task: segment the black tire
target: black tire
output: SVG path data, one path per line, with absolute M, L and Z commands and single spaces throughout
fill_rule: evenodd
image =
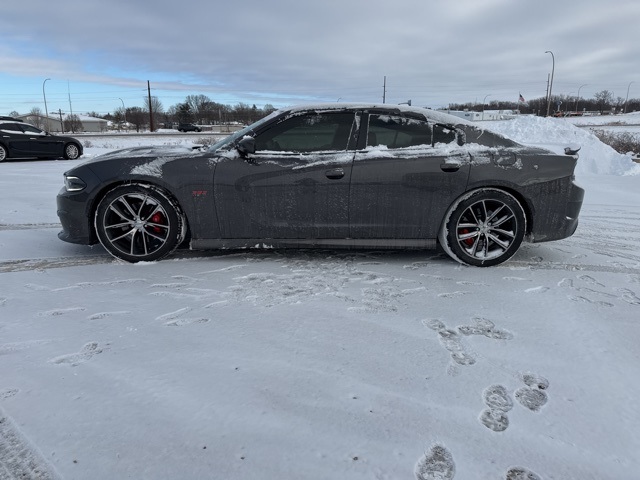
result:
M 440 231 L 439 240 L 447 254 L 460 263 L 481 267 L 487 267 L 497 265 L 511 258 L 521 246 L 526 230 L 526 218 L 523 208 L 516 198 L 504 191 L 492 188 L 475 190 L 466 194 L 453 204 L 447 212 Z
M 6 148 L 2 145 L 0 145 L 0 162 L 1 162 L 8 158 L 8 156 Z
M 64 158 L 69 160 L 73 160 L 77 159 L 80 155 L 80 148 L 77 144 L 73 143 L 69 143 L 65 145 L 64 152 Z
M 186 233 L 186 223 L 181 210 L 176 202 L 158 188 L 150 185 L 133 184 L 116 187 L 107 193 L 99 202 L 95 217 L 95 228 L 99 240 L 106 250 L 115 257 L 132 263 L 159 260 L 173 252 L 182 243 Z

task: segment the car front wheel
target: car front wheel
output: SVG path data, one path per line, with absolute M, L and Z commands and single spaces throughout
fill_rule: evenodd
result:
M 70 143 L 65 146 L 64 153 L 64 158 L 69 160 L 73 160 L 77 159 L 80 155 L 80 151 L 78 146 L 76 144 Z
M 186 225 L 184 217 L 177 203 L 157 188 L 152 186 L 135 184 L 116 187 L 105 195 L 99 203 L 95 214 L 95 227 L 98 238 L 106 250 L 117 258 L 134 263 L 142 261 L 156 261 L 173 252 L 185 237 Z
M 523 241 L 526 230 L 526 217 L 522 206 L 514 196 L 502 190 L 490 188 L 476 190 L 465 195 L 451 206 L 443 222 L 439 237 L 440 244 L 451 257 L 461 263 L 482 267 L 494 266 L 507 260 L 515 254 Z

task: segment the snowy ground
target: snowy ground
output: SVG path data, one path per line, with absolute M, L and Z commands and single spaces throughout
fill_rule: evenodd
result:
M 519 140 L 558 149 L 570 142 L 583 144 L 577 178 L 587 191 L 578 231 L 569 240 L 526 246 L 507 264 L 489 269 L 463 267 L 434 252 L 379 252 L 301 251 L 180 253 L 162 262 L 132 265 L 113 260 L 101 247 L 76 246 L 59 242 L 55 202 L 63 172 L 78 161 L 0 163 L 0 281 L 0 478 L 130 479 L 453 479 L 636 479 L 640 470 L 640 347 L 640 167 L 598 142 L 593 135 L 561 119 L 522 118 L 489 125 Z M 125 139 L 92 139 L 84 158 L 130 144 Z

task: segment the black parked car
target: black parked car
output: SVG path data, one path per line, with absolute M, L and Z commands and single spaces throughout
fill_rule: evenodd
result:
M 539 148 L 526 147 L 453 116 L 429 110 L 402 106 L 329 104 L 281 110 L 207 148 L 162 147 L 134 148 L 108 153 L 67 171 L 57 200 L 62 240 L 85 244 L 101 243 L 114 256 L 132 262 L 158 260 L 183 243 L 195 248 L 279 247 L 434 248 L 439 244 L 454 259 L 472 266 L 494 266 L 512 257 L 524 239 L 541 242 L 569 237 L 576 229 L 584 191 L 574 183 L 575 149 L 562 156 Z
M 83 148 L 80 142 L 74 138 L 65 136 L 53 135 L 45 131 L 16 119 L 5 117 L 0 117 L 0 162 L 9 158 L 28 158 L 32 157 L 43 158 L 55 158 L 76 159 L 83 154 Z
M 178 131 L 183 132 L 190 132 L 188 131 L 200 132 L 202 131 L 201 127 L 198 126 L 190 123 L 179 123 L 178 126 Z

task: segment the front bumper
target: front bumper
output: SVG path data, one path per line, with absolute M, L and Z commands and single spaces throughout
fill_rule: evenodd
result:
M 70 195 L 63 186 L 57 197 L 57 214 L 63 229 L 58 234 L 58 238 L 66 242 L 78 244 L 91 245 L 96 244 L 98 241 L 92 226 L 92 219 L 86 210 L 87 199 L 85 194 L 79 193 Z

